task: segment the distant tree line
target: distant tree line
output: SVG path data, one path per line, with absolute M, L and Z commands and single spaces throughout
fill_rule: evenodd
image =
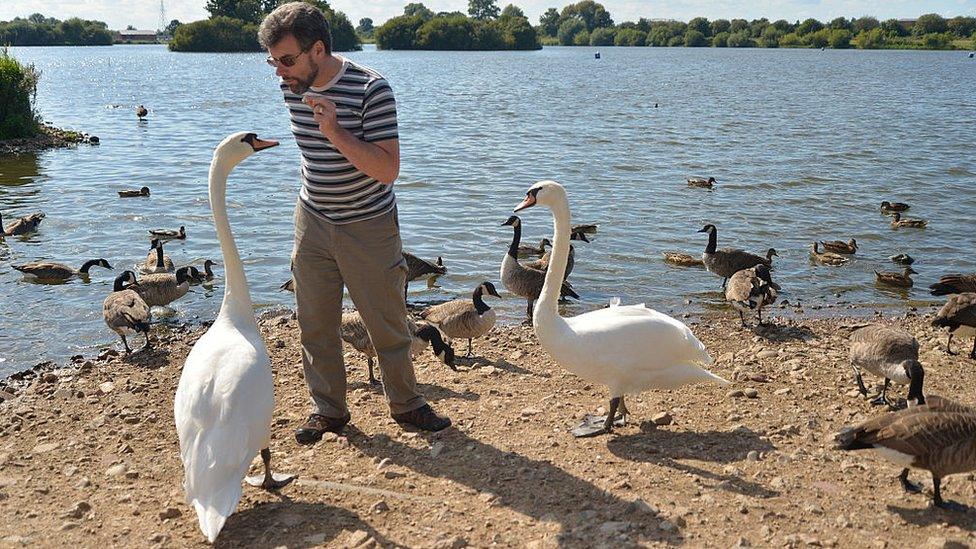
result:
M 62 21 L 36 13 L 26 18 L 16 18 L 11 21 L 0 22 L 0 44 L 16 46 L 72 46 L 111 45 L 113 41 L 113 33 L 107 29 L 106 23 L 99 21 L 93 21 L 73 18 Z
M 372 36 L 380 49 L 467 50 L 531 50 L 541 48 L 538 32 L 531 24 L 521 9 L 511 4 L 500 10 L 494 0 L 469 0 L 468 13 L 454 12 L 435 13 L 421 3 L 410 3 L 405 6 L 403 15 L 388 20 L 383 25 L 372 30 Z M 372 20 L 368 25 L 372 29 Z
M 173 51 L 195 52 L 206 51 L 228 52 L 233 51 L 262 51 L 257 39 L 257 30 L 265 15 L 281 4 L 290 0 L 207 0 L 206 9 L 212 16 L 208 19 L 184 24 L 174 21 L 166 28 L 172 32 L 173 37 L 169 44 L 169 49 Z M 332 36 L 332 50 L 337 51 L 349 51 L 361 49 L 359 39 L 353 26 L 345 14 L 333 10 L 326 0 L 303 0 L 323 10 L 330 24 Z
M 771 22 L 765 18 L 748 21 L 744 19 L 717 19 L 711 21 L 703 17 L 696 17 L 687 22 L 641 18 L 636 22 L 615 23 L 604 6 L 592 0 L 583 1 L 565 6 L 561 11 L 551 7 L 540 17 L 538 29 L 544 44 L 603 46 L 768 47 L 856 48 L 869 49 L 949 49 L 969 46 L 971 41 L 976 41 L 976 18 L 960 16 L 947 19 L 937 14 L 924 14 L 914 21 L 882 20 L 869 16 L 848 19 L 841 16 L 825 23 L 812 18 L 792 23 L 783 19 Z

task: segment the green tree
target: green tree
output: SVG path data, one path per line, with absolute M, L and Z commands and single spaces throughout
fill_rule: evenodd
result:
M 390 19 L 374 30 L 374 37 L 379 49 L 393 50 L 402 49 L 416 49 L 416 35 L 417 31 L 425 22 L 424 16 L 418 15 L 411 16 L 404 15 L 396 17 Z
M 408 17 L 418 16 L 425 20 L 431 19 L 435 14 L 422 3 L 416 2 L 405 5 L 404 10 L 404 15 Z
M 829 47 L 836 49 L 843 49 L 850 48 L 851 44 L 852 35 L 850 31 L 846 29 L 833 29 L 830 31 L 829 42 Z
M 216 16 L 209 19 L 189 23 L 178 26 L 168 48 L 173 51 L 190 52 L 222 52 L 263 51 L 257 40 L 257 25 L 244 23 L 240 20 L 224 16 Z
M 828 27 L 833 30 L 851 30 L 851 22 L 843 17 L 837 17 L 829 22 Z
M 570 18 L 562 22 L 557 32 L 557 38 L 560 45 L 568 46 L 573 44 L 574 37 L 582 31 L 586 31 L 586 26 L 584 22 L 577 18 Z
M 793 29 L 793 25 L 785 20 L 781 19 L 771 23 L 771 26 L 782 33 L 790 33 Z
M 550 8 L 540 16 L 540 28 L 545 36 L 555 37 L 558 31 L 560 23 L 559 13 L 556 8 Z
M 483 21 L 473 20 L 474 26 L 474 40 L 478 50 L 502 50 L 506 48 L 506 41 L 501 29 L 492 21 Z
M 784 35 L 783 31 L 778 30 L 775 26 L 770 25 L 764 28 L 760 36 L 757 40 L 758 45 L 761 47 L 770 48 L 778 48 L 780 40 Z
M 170 23 L 165 27 L 164 32 L 167 35 L 172 36 L 175 32 L 176 28 L 183 24 L 178 20 L 175 19 L 170 21 Z
M 712 39 L 712 47 L 728 47 L 728 40 L 730 35 L 727 31 L 723 31 L 714 35 Z
M 754 43 L 749 34 L 748 30 L 740 30 L 729 35 L 727 42 L 728 47 L 740 48 L 747 47 L 753 47 Z
M 594 30 L 589 36 L 589 45 L 594 46 L 611 46 L 614 44 L 615 32 L 613 28 L 605 27 L 601 27 Z
M 687 26 L 689 30 L 694 30 L 700 32 L 704 36 L 711 36 L 711 26 L 707 18 L 701 17 L 696 17 L 688 22 Z
M 741 19 L 734 19 L 730 21 L 729 32 L 734 33 L 739 32 L 744 30 L 749 31 L 749 24 L 747 20 Z
M 896 37 L 900 37 L 907 36 L 908 32 L 906 28 L 896 19 L 888 19 L 881 23 L 880 27 L 887 36 Z
M 703 33 L 698 30 L 689 27 L 684 36 L 683 44 L 687 47 L 703 47 L 708 46 L 708 41 Z
M 798 25 L 795 32 L 800 36 L 802 36 L 819 31 L 825 27 L 820 21 L 812 18 L 808 18 Z
M 714 36 L 720 33 L 728 32 L 730 27 L 730 22 L 725 19 L 718 19 L 710 22 L 710 35 Z
M 222 17 L 226 17 L 240 20 L 246 23 L 260 24 L 265 14 L 265 7 L 260 0 L 208 0 L 204 8 L 211 14 L 211 18 Z
M 572 44 L 576 46 L 584 46 L 589 45 L 589 34 L 585 29 L 574 35 Z
M 494 19 L 499 16 L 500 10 L 495 0 L 469 0 L 468 5 L 468 13 L 473 19 L 484 20 Z
M 500 17 L 513 18 L 526 18 L 524 11 L 520 8 L 512 4 L 508 4 L 502 11 Z
M 947 29 L 947 21 L 940 15 L 933 13 L 922 15 L 918 18 L 912 28 L 912 35 L 919 36 L 932 33 L 944 33 Z
M 880 49 L 884 47 L 885 43 L 885 34 L 880 27 L 876 27 L 869 30 L 862 31 L 856 35 L 853 41 L 854 45 L 860 49 Z
M 854 33 L 860 33 L 864 31 L 869 31 L 881 26 L 877 18 L 869 16 L 863 16 L 854 20 L 851 29 Z
M 614 45 L 619 46 L 643 46 L 645 43 L 646 34 L 638 29 L 636 28 L 626 28 L 617 31 L 614 40 Z
M 950 19 L 947 23 L 947 31 L 963 39 L 970 36 L 976 31 L 976 18 L 972 17 L 957 16 Z
M 749 26 L 750 30 L 750 35 L 754 37 L 759 37 L 765 29 L 770 24 L 767 18 L 761 18 L 752 21 Z
M 416 34 L 416 44 L 420 49 L 437 50 L 471 50 L 476 49 L 476 43 L 474 39 L 474 24 L 472 20 L 464 17 L 436 17 L 424 23 L 418 30 Z
M 328 20 L 332 37 L 332 47 L 333 51 L 356 51 L 361 49 L 360 41 L 351 22 L 345 14 L 341 12 L 336 12 L 329 9 L 325 14 L 327 20 Z
M 813 32 L 803 36 L 803 39 L 806 44 L 814 48 L 824 48 L 830 43 L 831 33 L 829 29 L 824 28 L 814 32 Z
M 614 23 L 609 13 L 602 4 L 597 3 L 593 0 L 583 0 L 577 3 L 568 5 L 564 7 L 559 18 L 565 20 L 573 17 L 577 17 L 583 21 L 588 32 L 592 32 L 593 29 L 603 27 L 613 27 Z
M 929 33 L 922 36 L 921 41 L 924 48 L 936 50 L 943 49 L 951 49 L 953 36 L 947 33 Z
M 672 36 L 670 29 L 665 25 L 656 25 L 651 28 L 646 39 L 646 45 L 650 46 L 661 47 L 667 46 Z
M 780 38 L 779 47 L 800 47 L 804 45 L 803 41 L 795 32 L 791 32 L 784 35 Z
M 526 50 L 540 49 L 541 47 L 537 30 L 533 28 L 529 21 L 524 15 L 520 16 L 515 14 L 521 12 L 521 9 L 516 12 L 509 10 L 508 14 L 504 12 L 501 17 L 491 23 L 500 29 L 503 39 L 505 49 Z
M 367 37 L 371 37 L 374 31 L 374 24 L 372 18 L 360 18 L 359 24 L 356 28 L 356 31 L 360 34 Z

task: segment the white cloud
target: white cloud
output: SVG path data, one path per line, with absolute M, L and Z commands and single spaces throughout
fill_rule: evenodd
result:
M 932 12 L 947 16 L 970 15 L 976 12 L 976 0 L 889 0 L 883 3 L 858 0 L 668 0 L 603 0 L 602 4 L 608 9 L 616 22 L 635 20 L 641 17 L 686 20 L 696 16 L 704 16 L 711 19 L 740 17 L 748 19 L 760 18 L 796 20 L 811 17 L 827 20 L 840 16 L 853 17 L 868 14 L 883 18 L 906 18 Z M 156 29 L 159 19 L 159 0 L 1 0 L 0 5 L 0 20 L 8 20 L 18 16 L 24 17 L 36 12 L 63 19 L 75 16 L 104 21 L 116 29 L 132 25 L 138 28 Z M 330 4 L 336 9 L 345 13 L 355 25 L 362 17 L 371 17 L 377 25 L 394 16 L 400 15 L 408 0 L 331 0 Z M 206 18 L 205 0 L 165 0 L 166 21 L 176 19 L 185 22 Z M 551 6 L 560 9 L 571 2 L 567 0 L 513 0 L 514 4 L 522 8 L 533 23 Z M 424 4 L 434 11 L 467 11 L 467 0 L 426 0 Z M 499 5 L 505 6 L 511 0 L 500 0 Z

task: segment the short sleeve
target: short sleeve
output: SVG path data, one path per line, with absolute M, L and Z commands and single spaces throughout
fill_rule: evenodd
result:
M 372 142 L 398 138 L 398 132 L 396 104 L 393 92 L 387 81 L 382 78 L 375 79 L 367 86 L 364 97 L 362 121 L 364 141 Z

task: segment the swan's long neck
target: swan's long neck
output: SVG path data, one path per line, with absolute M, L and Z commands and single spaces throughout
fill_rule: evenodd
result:
M 564 199 L 551 207 L 554 220 L 554 233 L 552 241 L 552 250 L 549 267 L 546 273 L 544 284 L 539 299 L 535 307 L 533 317 L 534 323 L 539 324 L 541 320 L 552 320 L 558 317 L 558 300 L 568 261 L 570 234 L 570 214 L 568 202 Z
M 221 314 L 228 313 L 233 320 L 244 320 L 250 324 L 254 324 L 253 307 L 241 258 L 232 234 L 227 214 L 226 203 L 226 190 L 227 178 L 234 165 L 218 155 L 214 156 L 209 175 L 209 196 L 215 228 L 221 248 L 225 273 L 225 287 L 224 298 L 221 308 Z
M 709 238 L 708 243 L 704 252 L 708 254 L 713 254 L 716 252 L 717 244 L 717 232 L 714 228 L 708 232 Z

